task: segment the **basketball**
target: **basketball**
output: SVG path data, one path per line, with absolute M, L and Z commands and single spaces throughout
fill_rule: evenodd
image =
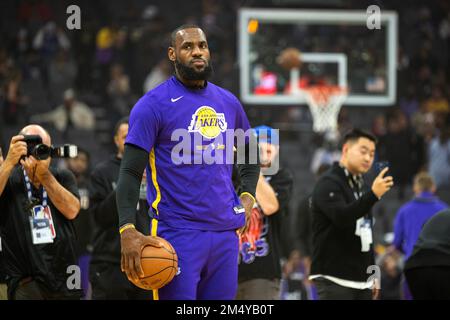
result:
M 178 271 L 178 257 L 173 247 L 169 242 L 162 238 L 158 237 L 158 240 L 162 241 L 163 246 L 159 248 L 151 246 L 144 247 L 141 254 L 141 265 L 145 275 L 137 281 L 130 280 L 137 286 L 146 290 L 152 290 L 161 288 L 170 282 Z
M 290 47 L 281 51 L 281 52 L 277 58 L 277 63 L 283 68 L 287 70 L 290 70 L 294 68 L 300 68 L 302 64 L 301 58 L 301 54 L 300 50 L 297 49 L 292 47 Z

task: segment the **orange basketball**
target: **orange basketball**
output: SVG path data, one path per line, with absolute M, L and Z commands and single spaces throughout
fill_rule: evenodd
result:
M 160 248 L 149 246 L 144 247 L 141 254 L 141 265 L 145 275 L 136 282 L 131 280 L 135 285 L 143 289 L 150 290 L 158 289 L 169 283 L 174 277 L 178 269 L 178 258 L 174 249 L 170 243 L 163 238 L 157 237 L 162 243 L 164 245 Z
M 293 68 L 300 68 L 302 64 L 301 58 L 301 54 L 300 50 L 297 49 L 292 47 L 290 47 L 281 51 L 278 57 L 277 58 L 277 63 L 283 68 L 287 70 L 289 70 Z

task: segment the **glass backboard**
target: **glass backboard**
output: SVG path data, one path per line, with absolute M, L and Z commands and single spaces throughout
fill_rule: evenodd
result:
M 397 16 L 395 12 L 382 11 L 380 17 L 381 29 L 369 29 L 366 22 L 368 17 L 367 11 L 347 10 L 311 10 L 241 9 L 239 15 L 240 45 L 241 99 L 248 104 L 295 105 L 305 103 L 304 97 L 299 92 L 302 88 L 319 82 L 348 88 L 348 96 L 344 105 L 373 106 L 387 106 L 395 103 L 396 93 L 397 25 Z M 280 52 L 287 47 L 295 47 L 301 51 L 302 65 L 300 69 L 284 70 L 275 62 Z

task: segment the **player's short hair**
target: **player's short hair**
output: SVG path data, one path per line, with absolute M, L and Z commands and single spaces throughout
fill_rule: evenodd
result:
M 201 29 L 201 27 L 195 24 L 183 24 L 172 31 L 171 36 L 171 46 L 174 47 L 175 47 L 176 40 L 176 36 L 178 32 L 182 30 L 196 28 Z
M 419 172 L 414 178 L 414 184 L 416 184 L 422 192 L 423 191 L 432 191 L 432 190 L 434 186 L 434 181 L 432 177 L 426 172 Z
M 368 132 L 357 128 L 355 128 L 345 134 L 343 139 L 342 141 L 342 145 L 343 145 L 349 142 L 353 143 L 358 141 L 361 138 L 365 138 L 371 141 L 376 145 L 378 143 L 378 139 L 375 136 Z
M 129 117 L 127 116 L 122 118 L 116 123 L 116 124 L 114 128 L 114 136 L 116 136 L 117 135 L 121 125 L 124 124 L 128 124 L 129 122 Z

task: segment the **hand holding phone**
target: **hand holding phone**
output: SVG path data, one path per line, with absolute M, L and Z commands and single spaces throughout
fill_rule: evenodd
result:
M 375 162 L 375 172 L 377 176 L 386 168 L 388 168 L 390 167 L 390 163 L 387 161 L 377 161 L 379 162 Z M 386 176 L 391 176 L 390 174 Z
M 393 177 L 389 175 L 386 175 L 389 169 L 389 162 L 385 161 L 375 162 L 375 168 L 377 175 L 372 185 L 372 190 L 375 195 L 380 199 L 385 193 L 391 189 L 394 184 Z

